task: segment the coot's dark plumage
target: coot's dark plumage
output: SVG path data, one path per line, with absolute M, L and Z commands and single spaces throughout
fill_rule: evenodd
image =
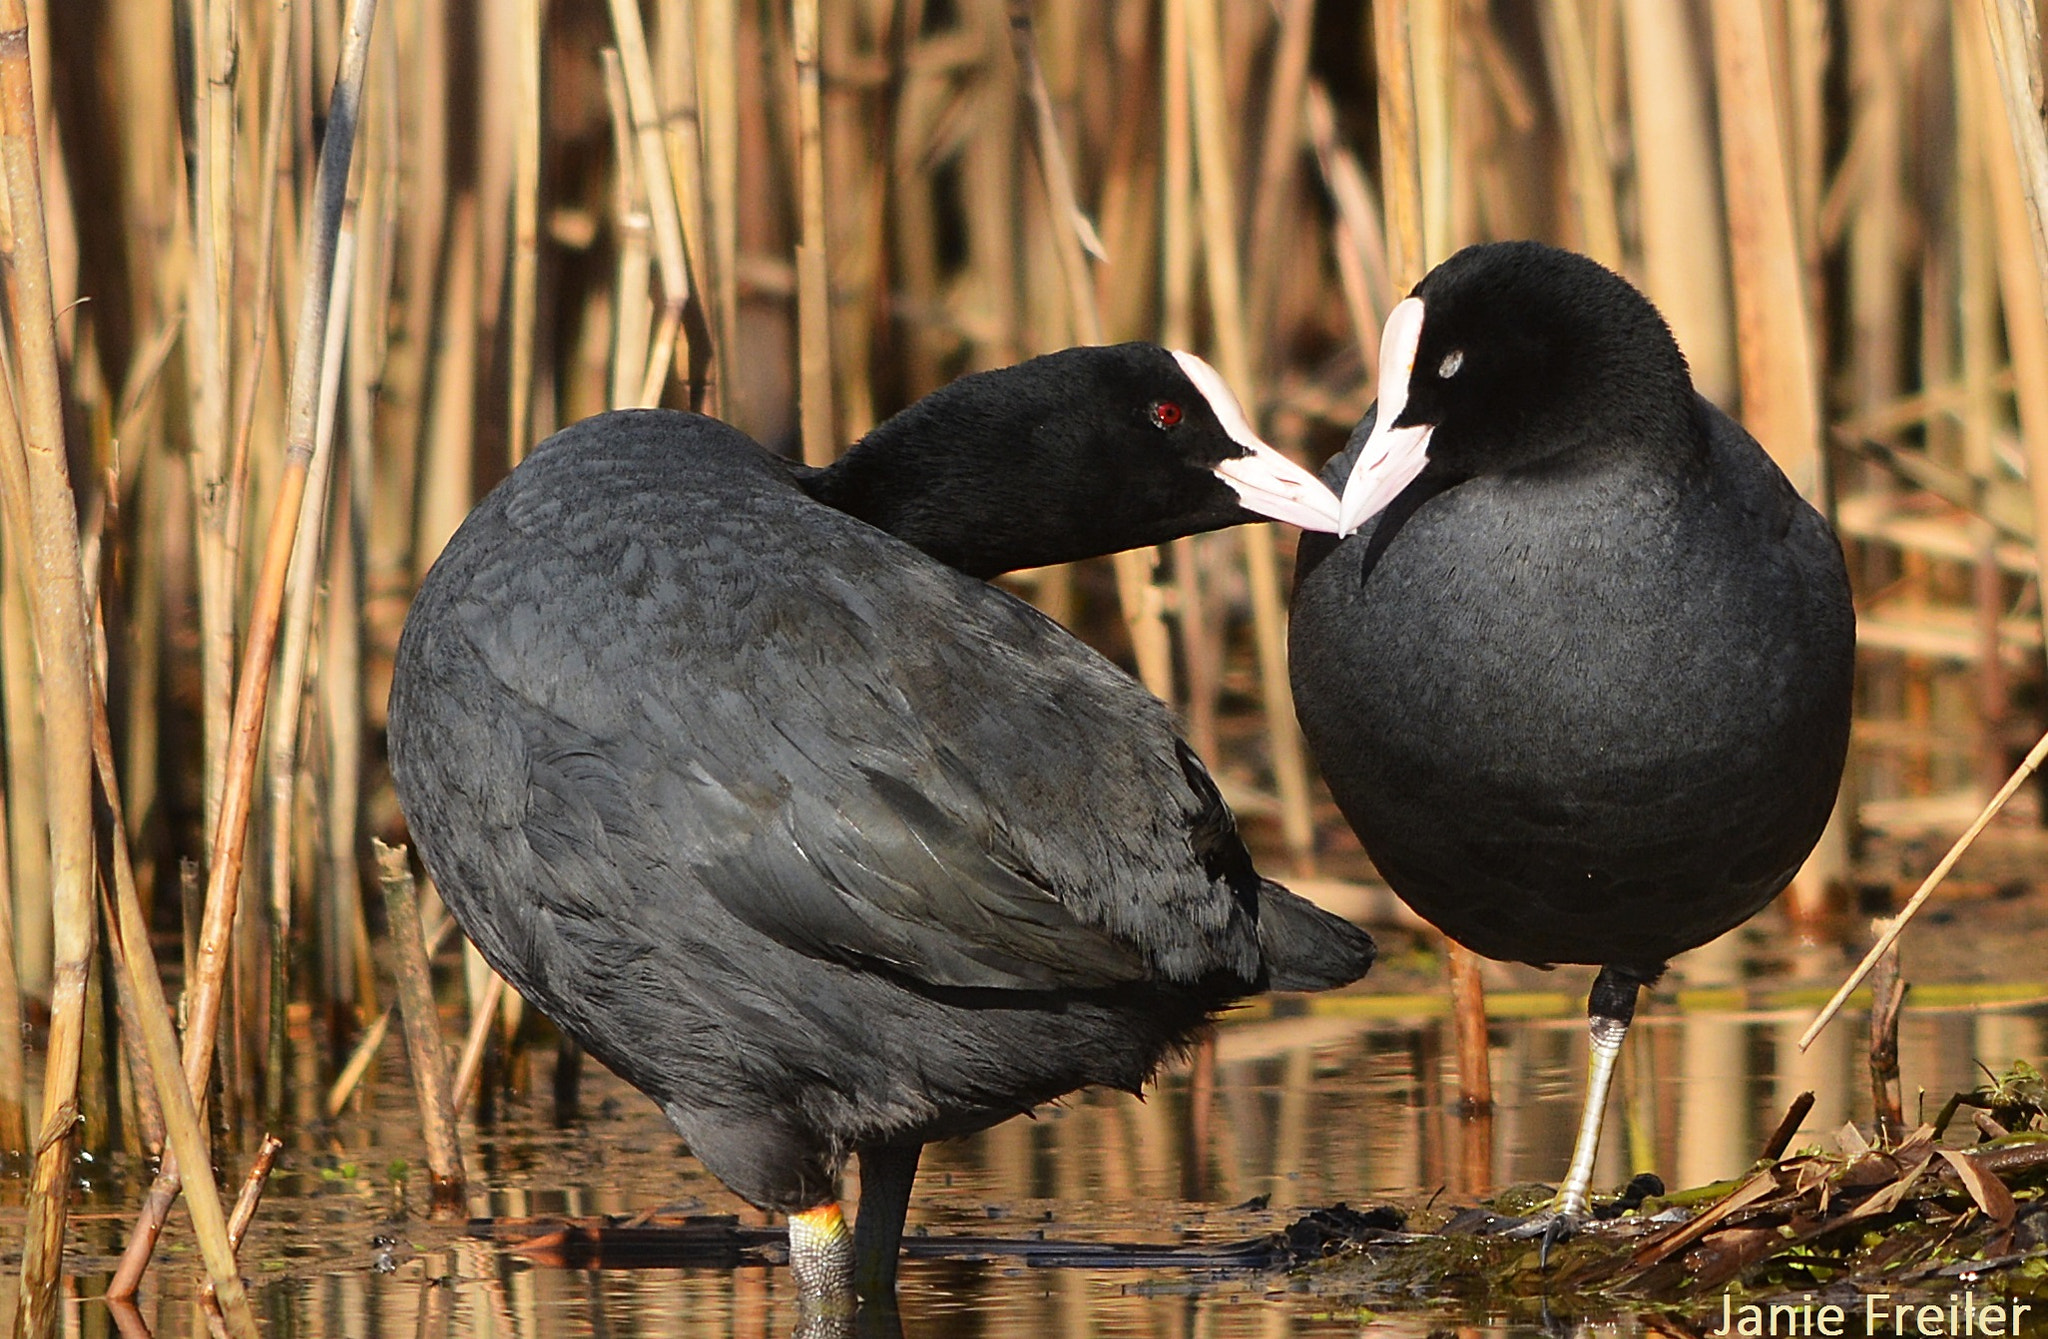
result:
M 1389 884 L 1424 917 L 1473 950 L 1503 960 L 1601 965 L 1591 1009 L 1600 1086 L 1642 985 L 1655 980 L 1668 958 L 1743 923 L 1786 885 L 1820 836 L 1837 791 L 1849 730 L 1854 618 L 1840 549 L 1828 527 L 1741 426 L 1694 393 L 1682 355 L 1655 309 L 1623 280 L 1585 258 L 1528 242 L 1470 247 L 1435 269 L 1388 320 L 1378 405 L 1324 476 L 1344 489 L 1345 537 L 1304 536 L 1291 633 L 1292 681 L 1303 729 L 1336 799 Z M 1558 1208 L 1569 1216 L 1583 1210 L 1604 1090 L 1596 1092 Z
M 1356 979 L 1373 958 L 1368 936 L 1259 877 L 1214 786 L 1160 702 L 1029 605 L 972 577 L 1255 519 L 1244 507 L 1334 526 L 1336 498 L 1255 438 L 1212 370 L 1186 356 L 1136 345 L 1073 351 L 956 382 L 880 428 L 828 471 L 792 467 L 716 420 L 659 410 L 605 414 L 550 437 L 472 512 L 421 586 L 399 647 L 389 715 L 392 768 L 414 838 L 449 907 L 495 968 L 582 1045 L 660 1104 L 700 1160 L 742 1197 L 811 1225 L 824 1205 L 836 1230 L 836 1177 L 849 1151 L 863 1155 L 860 1256 L 870 1284 L 887 1282 L 921 1143 L 978 1129 L 1090 1083 L 1136 1090 L 1158 1061 L 1230 1000 L 1269 987 L 1320 988 Z

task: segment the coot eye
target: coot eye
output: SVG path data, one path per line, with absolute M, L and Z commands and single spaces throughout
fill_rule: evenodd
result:
M 1454 349 L 1445 355 L 1438 368 L 1438 378 L 1447 380 L 1456 374 L 1462 366 L 1464 355 L 1461 349 Z
M 1152 404 L 1150 412 L 1151 419 L 1155 426 L 1164 429 L 1174 427 L 1182 421 L 1183 411 L 1177 403 L 1169 401 L 1159 401 Z

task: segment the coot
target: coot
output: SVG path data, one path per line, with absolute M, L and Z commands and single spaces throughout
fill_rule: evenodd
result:
M 1471 950 L 1502 960 L 1599 965 L 1589 1004 L 1592 1076 L 1573 1160 L 1553 1207 L 1531 1230 L 1565 1232 L 1583 1212 L 1610 1076 L 1640 988 L 1655 981 L 1669 959 L 1746 921 L 1786 886 L 1824 829 L 1837 791 L 1849 730 L 1855 619 L 1840 549 L 1828 526 L 1742 428 L 1694 392 L 1683 356 L 1655 308 L 1624 280 L 1579 255 L 1523 241 L 1470 247 L 1434 269 L 1390 315 L 1383 340 L 1379 402 L 1324 477 L 1344 487 L 1342 536 L 1303 536 L 1291 625 L 1291 674 L 1301 725 L 1331 791 L 1382 875 L 1417 912 Z
M 415 841 L 448 906 L 494 968 L 592 1054 L 658 1102 L 701 1163 L 754 1205 L 791 1214 L 793 1261 L 806 1290 L 836 1291 L 858 1257 L 864 1294 L 887 1288 L 921 1145 L 983 1128 L 1088 1084 L 1133 1090 L 1228 1002 L 1263 989 L 1320 989 L 1357 979 L 1374 956 L 1368 935 L 1259 877 L 1215 785 L 1158 700 L 1051 620 L 978 578 L 1270 516 L 1334 527 L 1336 496 L 1253 435 L 1234 399 L 1206 363 L 1144 344 L 1070 350 L 956 382 L 882 425 L 828 470 L 793 467 L 717 420 L 661 410 L 602 414 L 550 437 L 472 512 L 421 584 L 397 652 L 388 726 L 393 777 Z M 858 1241 L 849 1247 L 835 1195 L 847 1153 L 861 1154 Z

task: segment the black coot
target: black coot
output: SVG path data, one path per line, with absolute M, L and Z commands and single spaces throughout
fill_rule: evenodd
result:
M 1291 627 L 1292 682 L 1305 735 L 1337 801 L 1384 877 L 1417 912 L 1472 950 L 1502 960 L 1600 965 L 1588 1008 L 1594 1045 L 1591 1090 L 1570 1172 L 1540 1230 L 1563 1231 L 1582 1213 L 1612 1066 L 1641 986 L 1655 981 L 1668 959 L 1743 923 L 1787 885 L 1821 834 L 1837 792 L 1849 730 L 1855 618 L 1841 554 L 1832 532 L 1742 428 L 1694 392 L 1683 357 L 1658 313 L 1630 284 L 1586 258 L 1531 242 L 1469 247 L 1431 272 L 1386 323 L 1377 406 L 1324 476 L 1344 488 L 1342 537 L 1304 536 Z
M 1229 1001 L 1266 988 L 1320 989 L 1357 979 L 1374 956 L 1368 935 L 1259 877 L 1214 784 L 1158 700 L 1059 626 L 979 577 L 1271 516 L 1334 527 L 1335 495 L 1254 437 L 1216 373 L 1192 357 L 1129 345 L 1068 351 L 959 381 L 884 424 L 829 470 L 796 468 L 714 419 L 663 411 L 608 413 L 553 435 L 474 510 L 426 577 L 403 630 L 389 707 L 392 771 L 416 844 L 450 909 L 493 966 L 580 1044 L 658 1102 L 704 1166 L 753 1204 L 791 1214 L 793 1251 L 811 1286 L 835 1287 L 851 1264 L 835 1195 L 846 1156 L 863 1160 L 857 1253 L 865 1293 L 888 1284 L 921 1144 L 983 1128 L 1090 1083 L 1133 1089 Z

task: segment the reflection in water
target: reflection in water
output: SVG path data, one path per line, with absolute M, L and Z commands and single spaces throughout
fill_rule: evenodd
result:
M 1101 1093 L 927 1152 L 910 1213 L 911 1234 L 1197 1244 L 1237 1241 L 1279 1228 L 1310 1206 L 1393 1201 L 1416 1211 L 1467 1202 L 1483 1188 L 1555 1177 L 1568 1159 L 1587 1055 L 1577 975 L 1567 970 L 1542 983 L 1574 1003 L 1492 1027 L 1497 1116 L 1487 1123 L 1446 1111 L 1457 1090 L 1441 1019 L 1347 1016 L 1343 999 L 1225 1025 L 1215 1044 L 1213 1097 L 1195 1195 L 1185 1156 L 1197 1123 L 1191 1065 L 1169 1073 L 1145 1100 Z M 289 1150 L 243 1257 L 271 1336 L 413 1335 L 497 1339 L 784 1339 L 796 1323 L 795 1296 L 783 1269 L 558 1269 L 413 1215 L 418 1129 L 402 1064 L 391 1056 L 360 1110 Z M 1640 1014 L 1610 1118 L 1628 1136 L 1603 1142 L 1595 1184 L 1613 1188 L 1646 1162 L 1674 1184 L 1692 1185 L 1741 1173 L 1798 1090 L 1819 1094 L 1795 1145 L 1819 1141 L 1870 1109 L 1858 1018 L 1846 1017 L 1803 1056 L 1793 1046 L 1810 1010 L 1677 1012 L 1666 996 Z M 1328 1297 L 1288 1277 L 1176 1270 L 1038 1269 L 1003 1260 L 906 1260 L 901 1278 L 905 1336 L 1217 1339 L 1334 1335 L 1516 1332 L 1502 1320 L 1419 1310 L 1417 1299 Z M 699 1169 L 648 1102 L 591 1065 L 577 1123 L 557 1130 L 541 1097 L 512 1102 L 495 1125 L 465 1130 L 476 1214 L 495 1217 L 627 1215 L 655 1208 L 764 1221 Z M 1934 1100 L 1978 1080 L 1973 1060 L 2041 1055 L 2041 1014 L 2023 1007 L 1946 1010 L 1910 1007 L 1900 1041 L 1910 1116 L 1916 1086 Z M 103 1286 L 136 1193 L 132 1174 L 96 1190 L 78 1214 L 79 1294 L 91 1299 Z M 199 1265 L 182 1228 L 175 1227 L 141 1310 L 157 1336 L 205 1335 L 191 1292 Z M 1682 964 L 1686 990 L 1738 982 L 1740 963 L 1708 954 Z M 111 1334 L 106 1308 L 86 1299 L 66 1311 L 70 1334 Z M 1349 995 L 1361 1006 L 1379 1003 L 1368 988 Z

